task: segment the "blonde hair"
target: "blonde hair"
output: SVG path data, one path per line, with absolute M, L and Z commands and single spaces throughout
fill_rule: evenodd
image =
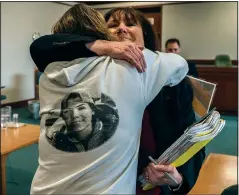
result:
M 52 28 L 52 33 L 56 34 L 57 33 L 72 33 L 91 36 L 89 35 L 98 35 L 99 40 L 100 39 L 109 40 L 115 40 L 114 36 L 113 36 L 107 28 L 104 18 L 101 13 L 88 6 L 87 5 L 82 3 L 78 3 L 72 7 L 67 11 L 64 14 L 59 20 Z

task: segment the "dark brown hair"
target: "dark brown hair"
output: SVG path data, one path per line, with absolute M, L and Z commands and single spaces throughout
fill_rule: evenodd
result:
M 175 43 L 177 43 L 180 48 L 180 41 L 179 40 L 175 38 L 170 38 L 172 39 L 168 39 L 165 44 L 165 48 L 167 48 L 168 44 Z
M 124 15 L 126 19 L 126 21 L 131 21 L 134 23 L 138 23 L 141 25 L 143 33 L 145 47 L 153 51 L 156 51 L 157 49 L 157 39 L 155 31 L 154 31 L 152 26 L 148 19 L 139 11 L 132 8 L 115 8 L 109 11 L 105 14 L 105 19 L 107 23 L 111 17 L 116 20 L 120 18 L 121 18 L 122 15 Z

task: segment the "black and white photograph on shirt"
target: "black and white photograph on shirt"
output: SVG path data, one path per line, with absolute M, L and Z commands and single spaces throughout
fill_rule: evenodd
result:
M 50 144 L 57 149 L 67 152 L 85 152 L 97 148 L 103 144 L 112 137 L 115 132 L 118 125 L 119 119 L 118 113 L 115 102 L 110 97 L 105 94 L 101 93 L 101 97 L 97 98 L 92 98 L 88 93 L 84 92 L 78 93 L 74 92 L 67 95 L 61 102 L 61 109 L 59 110 L 55 109 L 50 111 L 45 122 L 46 130 L 46 137 Z M 53 117 L 53 115 L 58 115 L 58 117 Z

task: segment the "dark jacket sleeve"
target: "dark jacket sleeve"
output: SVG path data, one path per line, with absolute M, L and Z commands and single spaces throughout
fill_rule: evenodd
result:
M 182 190 L 187 193 L 190 191 L 196 182 L 197 179 L 202 165 L 205 158 L 205 147 L 204 147 L 194 156 L 187 162 L 183 165 L 180 167 L 178 167 L 178 171 L 183 175 L 185 181 L 184 182 L 186 186 L 183 187 L 189 187 L 187 188 L 189 189 L 185 188 L 184 190 L 182 185 Z M 184 122 L 184 128 L 185 128 L 191 125 L 196 121 L 195 119 L 195 115 L 192 104 L 193 99 L 193 92 L 191 93 L 192 95 L 186 96 L 188 93 L 186 92 L 190 90 L 192 91 L 190 83 L 186 79 L 186 84 L 184 88 L 183 86 L 180 92 L 180 102 L 182 102 L 182 114 L 185 121 Z
M 187 127 L 191 125 L 196 121 L 194 112 L 192 104 L 193 98 L 193 92 L 192 88 L 188 79 L 185 79 L 177 85 L 173 87 L 164 87 L 156 97 L 150 104 L 147 108 L 149 112 L 150 116 L 150 122 L 152 126 L 154 133 L 155 140 L 157 149 L 157 156 L 154 157 L 157 158 L 169 147 L 183 134 Z M 169 190 L 168 186 L 164 186 L 161 188 L 163 192 L 162 194 L 187 194 L 191 189 L 195 183 L 197 179 L 201 166 L 205 157 L 205 149 L 203 148 L 193 157 L 186 163 L 182 166 L 177 168 L 179 173 L 183 175 L 184 181 L 179 191 L 173 192 Z
M 198 78 L 198 74 L 196 66 L 194 63 L 188 62 L 188 63 L 189 68 L 188 75 L 190 75 L 194 77 Z
M 178 172 L 183 175 L 183 183 L 181 187 L 178 191 L 174 192 L 170 192 L 168 188 L 163 190 L 167 190 L 169 194 L 178 194 L 182 195 L 183 194 L 187 194 L 192 188 L 196 182 L 197 179 L 203 162 L 205 158 L 205 148 L 203 148 L 194 156 L 187 162 L 183 165 L 177 168 Z M 185 129 L 189 126 L 193 124 L 195 121 L 195 116 L 194 111 L 192 106 L 193 94 L 191 87 L 188 81 L 186 80 L 185 79 L 185 84 L 181 85 L 179 91 L 179 101 L 181 109 L 180 110 L 180 116 L 182 123 L 183 121 L 182 125 L 183 129 Z M 191 91 L 190 93 L 188 92 Z
M 44 72 L 45 69 L 48 64 L 57 61 L 69 61 L 82 57 L 90 57 L 98 55 L 94 53 L 89 50 L 88 49 L 85 45 L 86 43 L 95 41 L 98 38 L 93 36 L 88 36 L 77 34 L 53 34 L 51 35 L 46 35 L 39 38 L 34 41 L 30 46 L 30 54 L 35 64 L 38 68 L 40 72 Z

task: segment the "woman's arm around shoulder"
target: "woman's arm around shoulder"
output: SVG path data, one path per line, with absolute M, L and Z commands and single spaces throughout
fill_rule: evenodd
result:
M 85 44 L 96 40 L 96 38 L 83 35 L 75 34 L 52 34 L 50 35 L 46 35 L 39 38 L 34 41 L 30 46 L 30 54 L 34 62 L 38 68 L 40 72 L 44 72 L 45 69 L 47 65 L 53 62 L 58 61 L 69 61 L 82 57 L 89 57 L 98 55 L 88 49 Z

